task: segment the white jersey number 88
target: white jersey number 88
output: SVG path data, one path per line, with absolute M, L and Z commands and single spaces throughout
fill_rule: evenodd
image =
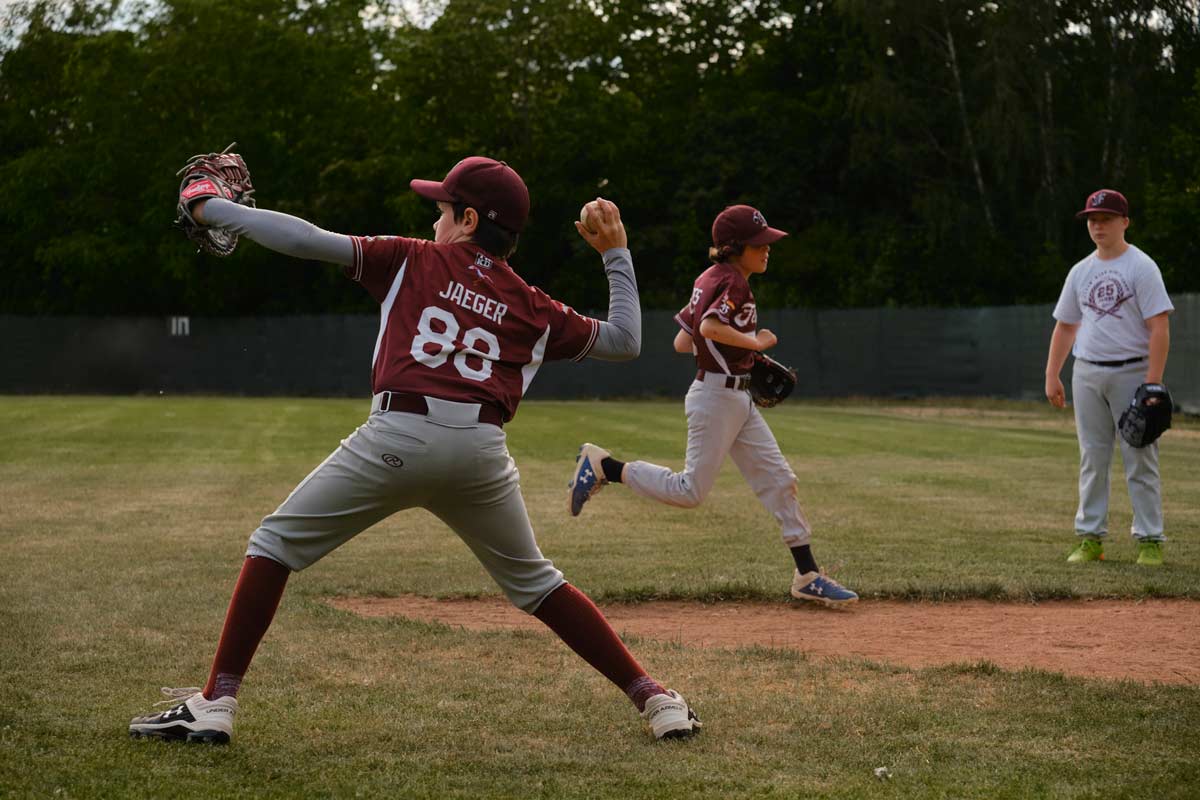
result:
M 418 333 L 411 344 L 411 354 L 416 361 L 431 368 L 441 367 L 448 360 L 450 351 L 454 351 L 461 325 L 450 311 L 434 306 L 424 308 L 417 327 Z M 463 349 L 454 354 L 453 365 L 463 377 L 480 382 L 486 381 L 492 375 L 492 362 L 499 358 L 499 342 L 496 336 L 488 331 L 477 327 L 467 330 L 463 335 L 461 341 Z M 481 363 L 479 368 L 472 367 L 466 360 L 470 357 L 478 358 Z M 435 331 L 431 325 L 435 319 L 445 327 L 442 331 Z M 428 344 L 438 348 L 436 352 L 430 352 L 425 348 Z

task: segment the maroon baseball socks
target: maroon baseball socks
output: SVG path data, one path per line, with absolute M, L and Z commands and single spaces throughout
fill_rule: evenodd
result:
M 288 568 L 268 558 L 248 557 L 244 563 L 232 596 L 217 650 L 203 696 L 210 700 L 223 696 L 235 697 L 255 652 L 273 619 L 290 575 Z M 577 654 L 625 692 L 641 712 L 650 697 L 667 692 L 665 688 L 649 676 L 628 650 L 600 611 L 585 594 L 568 584 L 564 584 L 549 595 L 534 614 Z
M 651 679 L 625 646 L 601 612 L 585 594 L 569 584 L 563 584 L 544 599 L 534 615 L 555 633 L 577 654 L 626 693 L 641 713 L 648 698 L 658 694 L 665 694 L 666 690 L 662 685 Z
M 208 681 L 202 693 L 208 701 L 225 696 L 235 697 L 255 652 L 273 619 L 291 571 L 274 560 L 263 557 L 246 557 L 233 593 Z

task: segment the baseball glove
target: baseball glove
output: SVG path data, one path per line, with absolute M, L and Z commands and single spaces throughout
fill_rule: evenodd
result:
M 247 166 L 239 154 L 228 152 L 237 145 L 234 141 L 220 153 L 199 154 L 192 157 L 176 174 L 183 176 L 180 186 L 175 224 L 199 249 L 217 256 L 228 256 L 234 251 L 238 240 L 237 234 L 221 228 L 209 227 L 198 222 L 191 214 L 191 207 L 199 201 L 214 198 L 222 198 L 251 207 L 256 207 L 252 195 L 254 191 Z
M 1155 441 L 1170 427 L 1173 408 L 1173 401 L 1165 385 L 1157 384 L 1143 383 L 1137 389 L 1129 407 L 1122 414 L 1119 421 L 1120 434 L 1127 443 L 1136 448 L 1146 447 Z
M 795 369 L 787 367 L 762 353 L 756 353 L 750 373 L 750 391 L 753 401 L 757 406 L 765 408 L 773 407 L 787 398 L 791 393 L 797 382 L 797 373 Z

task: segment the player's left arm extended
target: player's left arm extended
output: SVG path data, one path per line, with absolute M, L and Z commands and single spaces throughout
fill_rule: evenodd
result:
M 1145 383 L 1162 383 L 1170 344 L 1169 317 L 1169 312 L 1164 312 L 1144 320 L 1149 332 L 1149 356 Z
M 344 266 L 352 263 L 354 248 L 350 236 L 326 231 L 298 217 L 263 209 L 251 208 L 219 198 L 213 198 L 197 204 L 192 210 L 193 216 L 204 225 L 223 228 L 252 240 L 269 249 L 298 258 L 336 263 Z
M 676 352 L 683 354 L 695 354 L 695 348 L 693 336 L 684 330 L 680 329 L 675 336 L 673 343 L 673 347 Z

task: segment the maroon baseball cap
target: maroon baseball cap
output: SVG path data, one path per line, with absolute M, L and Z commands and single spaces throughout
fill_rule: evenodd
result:
M 473 155 L 462 160 L 452 168 L 441 182 L 417 179 L 410 181 L 410 186 L 418 195 L 431 200 L 446 202 L 463 202 L 475 209 L 481 216 L 514 233 L 520 233 L 526 223 L 530 204 L 529 192 L 522 178 L 504 162 Z
M 1076 214 L 1076 218 L 1083 218 L 1090 214 L 1097 213 L 1112 213 L 1124 217 L 1129 217 L 1129 208 L 1127 199 L 1119 191 L 1108 189 L 1101 189 L 1091 194 L 1087 199 L 1084 209 Z
M 714 247 L 736 244 L 759 246 L 772 243 L 788 235 L 785 231 L 769 227 L 765 218 L 759 211 L 749 205 L 734 205 L 728 207 L 717 216 L 712 226 L 712 236 Z

